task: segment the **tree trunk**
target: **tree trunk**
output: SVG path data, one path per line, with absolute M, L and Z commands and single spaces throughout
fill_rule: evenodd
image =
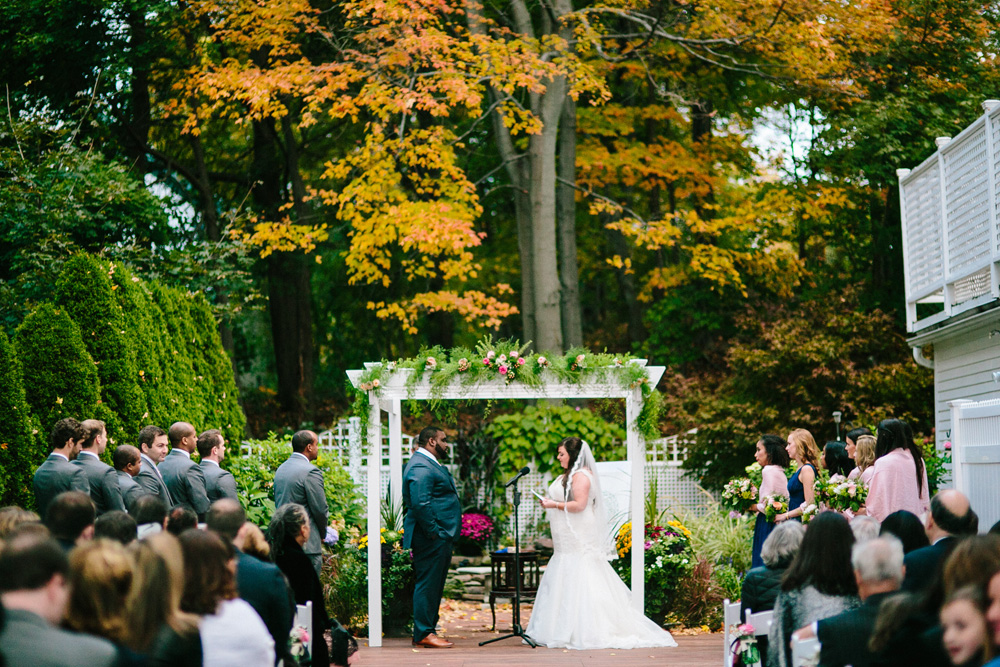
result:
M 579 292 L 579 269 L 576 238 L 576 192 L 571 184 L 575 184 L 576 137 L 576 105 L 572 97 L 566 96 L 562 109 L 559 132 L 559 182 L 557 186 L 557 204 L 559 256 L 559 272 L 561 283 L 561 308 L 564 344 L 569 348 L 582 345 L 582 319 Z

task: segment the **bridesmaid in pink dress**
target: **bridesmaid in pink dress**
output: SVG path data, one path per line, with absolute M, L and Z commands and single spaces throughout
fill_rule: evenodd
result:
M 762 468 L 763 477 L 757 500 L 762 501 L 765 497 L 779 495 L 788 498 L 787 479 L 783 471 L 789 462 L 784 439 L 775 435 L 764 435 L 756 444 L 755 460 Z M 764 542 L 775 526 L 774 522 L 767 521 L 762 503 L 758 502 L 753 508 L 757 513 L 754 531 L 752 551 L 752 567 L 757 567 L 764 564 L 760 554 Z

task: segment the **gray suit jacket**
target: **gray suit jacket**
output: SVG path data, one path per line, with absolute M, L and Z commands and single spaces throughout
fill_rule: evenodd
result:
M 115 469 L 94 456 L 82 451 L 73 463 L 84 471 L 89 483 L 90 496 L 95 505 L 98 516 L 113 510 L 126 511 Z
M 135 476 L 134 481 L 138 483 L 147 493 L 154 495 L 158 495 L 165 504 L 168 510 L 175 506 L 170 493 L 164 481 L 161 477 L 155 465 L 149 457 L 141 453 L 141 465 L 140 472 Z
M 211 503 L 223 498 L 230 498 L 238 501 L 237 487 L 235 480 L 231 473 L 222 469 L 218 464 L 213 461 L 207 461 L 203 460 L 200 464 L 204 477 L 207 496 Z
M 158 467 L 168 488 L 176 506 L 182 506 L 192 509 L 198 516 L 200 520 L 204 520 L 204 516 L 207 512 L 210 504 L 206 491 L 205 479 L 201 468 L 186 453 L 172 449 Z
M 83 634 L 72 633 L 55 627 L 34 613 L 18 609 L 7 609 L 5 624 L 0 635 L 0 650 L 8 667 L 102 667 L 117 664 L 117 649 L 111 643 L 103 639 Z
M 44 521 L 48 506 L 54 497 L 63 492 L 71 490 L 79 491 L 90 495 L 90 485 L 87 478 L 82 469 L 58 455 L 50 454 L 46 460 L 41 464 L 34 474 L 33 482 L 37 511 Z
M 322 554 L 322 541 L 325 536 L 328 523 L 329 510 L 324 489 L 322 472 L 301 454 L 294 453 L 277 469 L 274 479 L 275 502 L 277 507 L 290 503 L 295 503 L 303 505 L 310 517 L 312 525 L 309 538 L 302 550 L 307 554 Z
M 137 483 L 128 473 L 121 471 L 116 471 L 117 481 L 119 485 L 121 495 L 127 510 L 131 509 L 136 499 L 147 492 L 144 488 Z

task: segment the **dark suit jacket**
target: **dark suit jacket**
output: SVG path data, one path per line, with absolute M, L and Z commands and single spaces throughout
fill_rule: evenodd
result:
M 282 553 L 275 557 L 275 562 L 287 579 L 296 603 L 304 605 L 308 600 L 313 602 L 313 633 L 317 638 L 322 637 L 322 632 L 331 625 L 326 609 L 322 586 L 311 560 L 296 542 L 288 540 L 282 549 Z M 324 641 L 314 642 L 313 665 L 330 665 L 329 652 Z
M 136 499 L 148 492 L 134 480 L 131 475 L 123 471 L 116 471 L 117 480 L 122 498 L 127 510 L 130 510 Z
M 83 470 L 64 458 L 55 454 L 50 454 L 35 472 L 33 479 L 33 485 L 38 513 L 44 521 L 48 506 L 54 497 L 63 492 L 73 490 L 82 492 L 90 495 L 90 485 Z
M 238 500 L 237 489 L 235 479 L 231 473 L 222 469 L 218 464 L 213 461 L 206 461 L 204 460 L 199 463 L 204 476 L 206 492 L 210 503 L 223 498 Z
M 9 667 L 29 666 L 34 667 L 99 667 L 115 665 L 117 660 L 117 649 L 109 642 L 100 638 L 66 631 L 50 625 L 47 621 L 33 613 L 18 609 L 6 609 L 4 626 L 0 638 L 0 653 L 4 656 Z
M 116 471 L 97 457 L 87 452 L 81 452 L 73 463 L 84 471 L 89 483 L 90 496 L 95 505 L 97 517 L 111 510 L 127 511 L 123 500 Z
M 236 578 L 239 595 L 253 607 L 263 620 L 275 642 L 276 660 L 287 657 L 288 639 L 294 618 L 295 606 L 295 599 L 281 570 L 274 564 L 261 561 L 236 549 L 237 563 Z
M 907 592 L 920 592 L 926 590 L 935 579 L 946 558 L 957 543 L 957 538 L 949 536 L 942 539 L 934 544 L 914 550 L 904 557 L 904 564 L 906 568 L 902 589 Z
M 168 510 L 175 506 L 168 488 L 158 472 L 157 467 L 147 455 L 141 453 L 141 467 L 139 472 L 134 479 L 147 493 L 154 495 L 158 495 L 165 504 Z
M 820 667 L 826 667 L 868 667 L 872 664 L 874 656 L 868 648 L 868 642 L 873 631 L 881 602 L 894 593 L 883 593 L 869 596 L 859 607 L 819 621 L 817 625 L 817 635 L 821 644 Z
M 432 541 L 440 539 L 455 540 L 461 530 L 461 507 L 454 481 L 446 468 L 418 451 L 411 456 L 403 475 L 403 501 L 407 510 L 404 522 L 404 548 L 412 548 L 413 540 L 418 539 Z
M 165 458 L 158 466 L 160 472 L 174 502 L 175 506 L 182 506 L 193 510 L 198 516 L 199 520 L 203 520 L 209 508 L 210 504 L 206 490 L 204 475 L 201 468 L 184 452 L 175 449 L 171 450 Z
M 305 507 L 312 524 L 309 538 L 303 548 L 304 552 L 311 555 L 322 553 L 322 541 L 325 537 L 328 521 L 329 511 L 324 488 L 322 471 L 300 454 L 294 453 L 278 467 L 274 479 L 275 503 L 277 507 L 290 503 L 297 503 Z

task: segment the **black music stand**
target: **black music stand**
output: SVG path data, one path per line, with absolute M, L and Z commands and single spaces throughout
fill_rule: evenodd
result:
M 515 585 L 515 594 L 512 607 L 512 632 L 498 637 L 478 643 L 480 646 L 510 638 L 519 637 L 532 648 L 536 648 L 537 644 L 525 633 L 520 623 L 521 580 L 519 534 L 519 509 L 521 494 L 517 485 L 518 480 L 516 477 L 513 483 L 513 497 L 515 536 L 514 568 L 516 580 Z

